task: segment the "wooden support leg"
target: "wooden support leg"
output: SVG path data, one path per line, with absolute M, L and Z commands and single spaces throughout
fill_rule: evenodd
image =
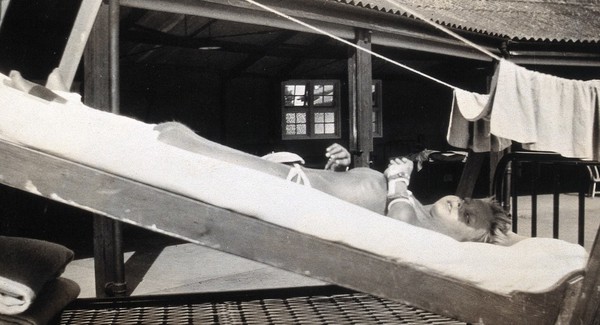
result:
M 119 3 L 115 0 L 110 0 L 109 4 L 103 3 L 98 10 L 96 21 L 90 33 L 84 57 L 84 77 L 85 81 L 84 100 L 87 105 L 102 110 L 110 111 L 114 113 L 119 113 L 118 64 L 118 16 Z M 94 223 L 94 249 L 96 284 L 96 295 L 100 297 L 124 295 L 126 291 L 122 245 L 121 223 L 96 215 Z
M 462 197 L 472 197 L 475 185 L 481 170 L 481 167 L 483 163 L 486 153 L 477 153 L 470 151 L 468 155 L 467 161 L 462 173 L 455 195 Z
M 124 265 L 122 245 L 122 235 L 121 231 L 122 223 L 99 215 L 94 215 L 94 253 L 95 269 L 96 291 L 96 296 L 99 297 L 125 296 L 127 290 L 126 283 L 124 279 Z

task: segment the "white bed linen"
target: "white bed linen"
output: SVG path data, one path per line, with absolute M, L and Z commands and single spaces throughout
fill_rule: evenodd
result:
M 69 98 L 68 104 L 50 103 L 6 86 L 3 81 L 7 77 L 0 74 L 0 138 L 46 152 L 93 167 L 261 219 L 271 223 L 370 252 L 436 274 L 445 275 L 502 294 L 518 291 L 529 292 L 541 292 L 550 288 L 570 273 L 584 268 L 587 261 L 587 252 L 580 246 L 559 240 L 540 238 L 528 239 L 510 247 L 506 247 L 477 243 L 460 243 L 449 237 L 382 216 L 309 188 L 285 181 L 260 172 L 182 150 L 158 141 L 154 125 L 86 107 L 81 103 L 77 94 L 61 94 Z M 27 184 L 34 192 L 36 184 Z

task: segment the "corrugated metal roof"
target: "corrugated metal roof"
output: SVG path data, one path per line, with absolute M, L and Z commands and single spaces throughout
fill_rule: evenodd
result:
M 413 11 L 436 22 L 445 26 L 488 35 L 524 41 L 582 42 L 596 43 L 600 42 L 600 2 L 595 0 L 461 0 L 394 0 L 407 10 L 385 0 L 371 0 L 367 1 L 353 0 L 334 0 L 339 2 L 366 8 L 398 14 L 415 18 L 408 12 Z

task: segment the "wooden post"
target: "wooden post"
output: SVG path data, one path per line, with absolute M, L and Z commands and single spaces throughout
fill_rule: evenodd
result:
M 460 197 L 472 197 L 476 182 L 481 172 L 481 168 L 486 156 L 489 157 L 489 171 L 488 178 L 489 182 L 488 195 L 490 195 L 494 192 L 493 185 L 494 173 L 497 167 L 498 163 L 504 155 L 504 152 L 480 152 L 476 153 L 469 149 L 469 154 L 465 165 L 455 194 Z M 492 88 L 494 83 L 493 76 L 489 76 L 487 82 L 488 85 L 487 90 L 488 94 Z M 494 147 L 493 146 L 490 142 L 490 147 Z M 508 185 L 510 183 L 506 180 Z M 509 148 L 506 152 L 509 152 Z
M 469 150 L 468 158 L 463 170 L 455 195 L 463 198 L 468 197 L 472 197 L 475 185 L 481 170 L 485 156 L 489 153 L 477 153 Z
M 97 109 L 118 113 L 119 98 L 118 93 L 118 39 L 118 1 L 111 0 L 109 4 L 103 3 L 99 9 L 95 25 L 92 29 L 84 55 L 84 103 Z M 105 297 L 125 294 L 126 288 L 124 277 L 124 264 L 122 248 L 121 223 L 97 214 L 94 218 L 94 248 L 96 291 L 96 297 Z
M 352 53 L 349 58 L 348 63 L 348 83 L 350 127 L 349 148 L 352 154 L 355 167 L 369 167 L 370 161 L 370 153 L 373 149 L 372 120 L 372 62 L 370 54 L 352 47 Z M 357 29 L 355 43 L 362 48 L 371 49 L 371 35 L 370 31 L 362 29 Z

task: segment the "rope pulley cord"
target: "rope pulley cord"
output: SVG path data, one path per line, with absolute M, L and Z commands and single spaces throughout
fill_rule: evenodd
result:
M 247 2 L 286 19 L 331 38 L 362 51 L 407 70 L 440 84 L 452 89 L 458 88 L 454 86 L 401 63 L 377 53 L 348 41 L 324 30 L 297 19 L 277 10 L 252 0 L 244 0 Z M 496 60 L 502 59 L 487 50 L 440 25 L 427 19 L 411 10 L 408 10 L 403 6 L 397 2 L 392 0 L 385 0 L 389 3 L 411 15 L 443 31 Z

